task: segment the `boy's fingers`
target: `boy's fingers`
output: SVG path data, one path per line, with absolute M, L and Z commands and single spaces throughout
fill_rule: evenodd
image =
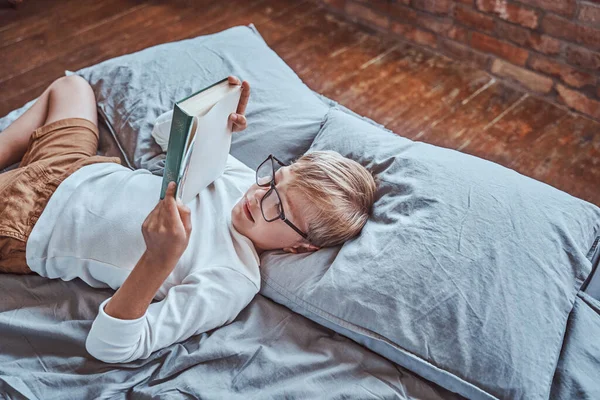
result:
M 237 132 L 244 130 L 247 126 L 247 120 L 245 116 L 240 114 L 238 114 L 232 113 L 229 118 L 232 122 L 232 131 Z
M 246 81 L 242 82 L 242 91 L 238 106 L 236 113 L 239 114 L 245 114 L 246 107 L 249 99 L 250 93 L 250 87 L 249 82 Z
M 192 227 L 191 218 L 191 209 L 188 207 L 184 205 L 178 205 L 178 208 L 181 220 L 185 229 L 187 233 L 191 232 Z
M 239 127 L 242 127 L 246 125 L 247 121 L 245 116 L 240 114 L 234 114 L 234 117 L 232 117 L 233 123 Z
M 228 83 L 232 85 L 239 85 L 240 83 L 240 79 L 232 75 L 231 75 L 229 76 L 228 77 Z
M 156 222 L 160 223 L 161 220 L 162 222 L 162 218 L 164 207 L 164 199 L 159 202 L 159 203 L 153 212 L 154 214 L 153 218 L 152 219 L 152 223 L 153 227 Z
M 174 181 L 170 181 L 172 182 L 169 182 L 167 188 L 165 198 L 169 197 L 169 196 L 174 198 L 175 196 L 176 185 Z
M 174 206 L 176 208 L 177 204 L 177 200 L 175 196 L 176 192 L 176 186 L 174 182 L 170 182 L 164 199 L 165 203 L 164 205 L 171 210 Z
M 176 201 L 172 198 L 171 200 L 167 202 L 165 212 L 167 218 L 166 225 L 174 229 L 178 230 L 184 228 L 179 211 L 178 206 Z
M 161 221 L 166 207 L 170 201 L 170 200 L 174 200 L 175 196 L 176 185 L 174 181 L 170 181 L 168 185 L 165 193 L 165 197 L 158 203 L 155 209 L 156 211 L 156 216 L 158 221 Z
M 165 213 L 168 214 L 170 219 L 174 217 L 178 216 L 177 211 L 177 202 L 181 200 L 175 198 L 176 185 L 174 181 L 170 181 L 168 186 L 166 194 L 164 200 L 163 208 L 165 208 Z

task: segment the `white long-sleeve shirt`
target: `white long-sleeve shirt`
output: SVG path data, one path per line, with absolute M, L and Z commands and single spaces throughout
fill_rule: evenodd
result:
M 188 246 L 173 271 L 161 286 L 144 316 L 134 320 L 121 320 L 105 314 L 104 308 L 110 297 L 102 303 L 86 341 L 86 348 L 93 357 L 106 362 L 125 362 L 147 357 L 154 351 L 231 322 L 260 290 L 259 257 L 250 239 L 239 233 L 231 224 L 231 209 L 255 180 L 254 171 L 230 155 L 224 174 L 186 205 L 190 207 L 193 227 Z M 62 182 L 52 196 L 31 232 L 26 247 L 26 259 L 31 270 L 45 277 L 69 280 L 80 278 L 93 287 L 119 289 L 146 249 L 141 228 L 143 221 L 159 201 L 162 178 L 144 170 L 131 170 L 116 163 L 100 163 L 82 167 Z

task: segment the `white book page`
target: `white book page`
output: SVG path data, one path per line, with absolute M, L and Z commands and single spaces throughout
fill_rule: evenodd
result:
M 231 144 L 232 124 L 229 120 L 229 114 L 236 112 L 241 94 L 241 86 L 236 90 L 232 91 L 218 102 L 203 116 L 197 117 L 197 126 L 191 155 L 178 189 L 182 202 L 186 204 L 193 200 L 197 194 L 219 177 L 224 172 Z

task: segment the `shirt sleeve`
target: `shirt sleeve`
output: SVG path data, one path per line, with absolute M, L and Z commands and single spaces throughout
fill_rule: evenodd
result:
M 96 359 L 109 363 L 122 363 L 149 357 L 151 353 L 177 342 L 183 341 L 194 335 L 202 333 L 232 322 L 237 316 L 250 302 L 259 290 L 253 282 L 242 273 L 228 267 L 214 267 L 199 271 L 185 278 L 182 283 L 171 288 L 163 300 L 151 304 L 143 316 L 134 320 L 123 320 L 107 315 L 104 309 L 110 298 L 106 299 L 100 306 L 98 315 L 92 325 L 86 341 L 86 349 Z

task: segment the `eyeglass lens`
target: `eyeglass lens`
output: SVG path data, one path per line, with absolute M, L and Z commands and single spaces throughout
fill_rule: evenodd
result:
M 282 208 L 281 205 L 281 201 L 277 193 L 271 189 L 262 200 L 262 209 L 264 217 L 268 220 L 276 219 L 280 216 Z M 271 159 L 267 159 L 264 163 L 260 165 L 257 171 L 257 181 L 259 185 L 265 185 L 270 183 L 273 178 L 273 165 Z M 278 165 L 275 170 L 279 169 Z
M 272 180 L 273 176 L 273 169 L 271 159 L 268 159 L 260 165 L 257 171 L 257 180 L 259 185 L 265 185 L 267 184 Z

